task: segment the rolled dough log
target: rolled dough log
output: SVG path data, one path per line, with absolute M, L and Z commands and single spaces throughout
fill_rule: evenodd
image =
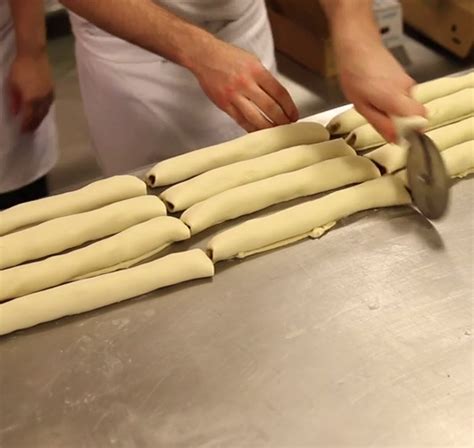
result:
M 208 245 L 208 252 L 214 262 L 237 257 L 242 258 L 261 252 L 276 248 L 307 237 L 318 238 L 334 225 L 340 219 L 360 211 L 375 208 L 407 204 L 411 203 L 411 198 L 401 181 L 393 176 L 384 176 L 358 185 L 334 192 L 321 198 L 260 218 L 251 220 L 223 232 L 212 238 Z
M 441 153 L 444 162 L 449 176 L 453 178 L 462 178 L 474 172 L 474 139 L 449 148 Z M 407 174 L 406 169 L 396 173 L 395 176 L 401 179 L 405 185 L 408 185 Z
M 111 203 L 147 194 L 146 184 L 136 177 L 128 175 L 121 175 L 94 182 L 78 190 L 25 203 L 0 212 L 0 235 L 4 235 L 18 229 L 33 225 L 52 219 L 96 209 Z
M 214 265 L 202 250 L 192 250 L 186 252 L 176 253 L 148 263 L 122 271 L 110 273 L 100 276 L 71 283 L 15 299 L 0 305 L 0 336 L 17 330 L 30 327 L 66 316 L 82 313 L 145 294 L 160 288 L 194 279 L 214 276 Z
M 115 234 L 141 222 L 160 216 L 166 215 L 166 208 L 160 199 L 154 196 L 141 196 L 111 204 L 96 210 L 58 218 L 45 222 L 33 227 L 0 237 L 0 269 L 11 267 L 27 261 L 34 260 L 58 253 L 77 246 Z
M 217 194 L 235 187 L 271 177 L 286 172 L 292 171 L 329 159 L 349 155 L 355 155 L 355 151 L 341 139 L 337 139 L 312 145 L 304 145 L 289 148 L 249 160 L 239 162 L 209 171 L 179 184 L 173 186 L 163 192 L 160 196 L 170 211 L 182 211 L 197 203 Z
M 180 182 L 212 169 L 240 161 L 251 159 L 286 148 L 297 145 L 318 143 L 329 139 L 329 133 L 323 126 L 317 123 L 302 122 L 285 125 L 250 133 L 236 139 L 212 146 L 194 151 L 160 162 L 152 168 L 146 176 L 148 184 L 153 187 L 168 185 Z
M 427 103 L 433 100 L 470 88 L 474 88 L 474 70 L 464 75 L 445 77 L 436 79 L 415 85 L 413 89 L 413 97 L 418 101 L 422 103 Z
M 64 254 L 51 257 L 40 261 L 29 263 L 0 271 L 0 302 L 63 284 L 74 280 L 91 277 L 118 270 L 128 268 L 158 253 L 173 243 L 190 238 L 190 232 L 187 226 L 179 220 L 173 217 L 161 216 L 136 225 L 115 235 L 84 247 Z
M 297 198 L 311 195 L 375 178 L 380 176 L 380 172 L 374 164 L 366 158 L 355 156 L 347 156 L 321 162 L 294 172 L 283 174 L 225 191 L 193 206 L 181 216 L 181 220 L 189 226 L 193 235 L 219 223 L 258 211 L 276 204 Z
M 417 85 L 413 88 L 413 97 L 420 102 L 425 103 L 433 100 L 456 92 L 465 89 L 474 87 L 474 71 L 465 75 L 453 77 L 446 77 L 433 80 Z M 353 108 L 352 108 L 335 117 L 330 121 L 327 127 L 331 135 L 341 135 L 349 133 L 358 127 L 367 124 L 367 120 Z
M 444 97 L 436 99 L 426 104 L 427 114 L 429 122 L 427 129 L 435 129 L 474 115 L 474 88 L 468 88 Z M 346 141 L 358 151 L 372 148 L 380 145 L 385 142 L 384 138 L 369 124 L 358 127 L 348 135 Z
M 469 140 L 474 140 L 474 116 L 461 121 L 430 131 L 426 133 L 433 141 L 437 146 L 440 152 L 448 148 Z M 383 168 L 390 174 L 406 166 L 407 156 L 407 148 L 392 144 L 387 144 L 365 155 Z

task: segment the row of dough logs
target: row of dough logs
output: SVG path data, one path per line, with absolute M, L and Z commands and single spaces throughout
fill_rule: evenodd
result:
M 444 97 L 439 98 L 427 103 L 426 105 L 428 124 L 427 130 L 438 128 L 474 115 L 474 88 L 468 88 Z M 347 136 L 347 143 L 359 151 L 369 149 L 382 145 L 385 141 L 372 125 L 366 124 L 355 129 Z
M 25 219 L 29 213 L 22 211 L 3 228 L 5 233 L 39 223 L 36 227 L 28 228 L 0 238 L 0 268 L 10 268 L 0 271 L 0 284 L 9 285 L 0 291 L 0 301 L 12 299 L 0 306 L 0 335 L 65 316 L 87 311 L 141 295 L 164 286 L 195 278 L 208 277 L 214 274 L 213 262 L 201 251 L 196 250 L 169 256 L 134 268 L 130 267 L 156 254 L 175 241 L 181 241 L 215 224 L 263 209 L 274 204 L 356 183 L 362 183 L 261 218 L 248 221 L 216 236 L 209 242 L 208 251 L 214 262 L 235 257 L 241 258 L 278 247 L 308 237 L 318 238 L 345 216 L 367 209 L 408 204 L 412 201 L 404 185 L 406 176 L 403 172 L 381 178 L 377 168 L 368 158 L 360 157 L 342 140 L 309 145 L 328 137 L 318 133 L 322 127 L 298 127 L 301 123 L 287 128 L 292 131 L 286 140 L 272 130 L 261 131 L 272 137 L 269 144 L 258 147 L 264 140 L 255 139 L 254 146 L 243 155 L 237 154 L 250 143 L 236 143 L 239 139 L 224 144 L 227 152 L 223 157 L 218 154 L 219 145 L 190 153 L 182 157 L 194 154 L 180 172 L 173 174 L 173 166 L 179 158 L 169 159 L 170 165 L 157 164 L 148 182 L 156 186 L 198 176 L 164 191 L 162 197 L 173 211 L 189 208 L 181 217 L 183 222 L 166 216 L 166 207 L 157 197 L 145 196 L 121 201 L 101 208 L 101 194 L 95 195 L 88 212 L 78 213 L 88 200 L 79 194 L 89 188 L 66 194 L 76 201 L 72 207 L 67 200 L 52 201 L 52 215 L 38 213 L 41 201 L 30 203 L 33 219 Z M 474 117 L 428 133 L 441 149 L 446 149 L 443 156 L 451 176 L 459 176 L 474 171 L 472 144 Z M 130 176 L 119 176 L 89 185 L 121 179 L 133 184 L 131 198 L 147 193 L 144 183 Z M 58 253 L 105 237 L 109 237 L 70 252 L 20 266 L 15 265 Z M 395 145 L 386 145 L 386 151 L 395 149 L 401 169 L 406 161 L 406 150 Z M 109 196 L 104 204 L 119 200 Z M 282 149 L 301 142 L 304 146 Z
M 154 196 L 141 196 L 111 204 L 96 210 L 58 218 L 50 220 L 29 228 L 0 237 L 0 270 L 18 265 L 27 261 L 34 260 L 62 252 L 88 242 L 100 239 L 120 232 L 137 224 L 159 216 L 166 216 L 166 207 L 160 199 Z
M 426 135 L 432 139 L 441 152 L 448 148 L 470 140 L 474 140 L 474 117 L 470 117 L 456 123 L 427 132 Z M 408 148 L 393 144 L 387 144 L 365 155 L 380 166 L 388 173 L 392 173 L 405 167 L 407 159 Z
M 0 212 L 0 235 L 4 235 L 21 228 L 30 226 L 56 218 L 88 211 L 99 208 L 112 203 L 138 196 L 147 195 L 146 183 L 136 177 L 128 175 L 122 175 L 109 178 L 92 183 L 78 190 L 25 203 Z
M 152 187 L 169 185 L 177 183 L 216 168 L 240 161 L 254 158 L 293 146 L 316 143 L 329 140 L 329 132 L 321 125 L 317 123 L 307 123 L 303 122 L 285 125 L 250 133 L 236 139 L 219 144 L 180 155 L 160 162 L 151 169 L 146 176 L 148 184 Z
M 357 154 L 343 139 L 334 140 L 310 145 L 304 145 L 292 147 L 252 159 L 239 162 L 211 170 L 186 181 L 173 186 L 164 191 L 160 196 L 170 211 L 175 212 L 184 210 L 198 203 L 227 190 L 284 173 L 297 170 L 328 159 Z
M 462 178 L 474 172 L 474 140 L 470 140 L 454 146 L 447 149 L 441 153 L 448 175 L 453 178 Z M 408 183 L 406 169 L 395 173 L 395 176 L 399 178 L 408 186 Z
M 187 226 L 181 221 L 173 217 L 161 216 L 136 225 L 117 234 L 73 251 L 51 257 L 35 262 L 25 264 L 0 271 L 0 302 L 56 286 L 79 279 L 96 276 L 117 270 L 128 268 L 160 252 L 174 242 L 182 241 L 190 238 L 190 232 Z
M 380 176 L 380 172 L 372 161 L 364 157 L 356 156 L 346 156 L 324 161 L 296 171 L 279 175 L 225 191 L 193 206 L 181 215 L 181 220 L 190 228 L 193 235 L 219 223 L 258 211 L 279 203 L 302 197 L 308 196 L 375 178 Z
M 413 97 L 418 101 L 422 103 L 426 103 L 438 98 L 446 96 L 461 90 L 474 87 L 474 71 L 465 75 L 453 77 L 448 77 L 436 79 L 431 81 L 416 85 L 413 90 Z M 332 135 L 344 135 L 363 125 L 367 124 L 367 120 L 353 108 L 352 108 L 332 118 L 327 127 L 329 131 Z
M 321 198 L 307 202 L 261 218 L 253 219 L 238 225 L 213 237 L 208 244 L 208 252 L 213 262 L 234 258 L 242 258 L 279 247 L 308 237 L 317 238 L 335 225 L 338 220 L 360 211 L 375 208 L 402 205 L 411 203 L 411 198 L 402 181 L 396 177 L 388 175 L 361 184 L 331 193 Z
M 122 271 L 114 272 L 91 278 L 77 281 L 15 299 L 0 305 L 0 336 L 14 331 L 67 316 L 85 312 L 146 294 L 157 289 L 194 279 L 210 277 L 214 276 L 214 265 L 204 252 L 196 249 L 191 251 L 172 254 L 154 261 Z

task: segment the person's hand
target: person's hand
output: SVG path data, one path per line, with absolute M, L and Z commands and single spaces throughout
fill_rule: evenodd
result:
M 54 98 L 51 70 L 46 52 L 44 51 L 37 54 L 18 54 L 13 63 L 9 74 L 7 86 L 10 102 L 11 112 L 15 115 L 20 115 L 21 125 L 21 131 L 25 133 L 34 131 L 41 123 L 47 114 Z
M 233 118 L 241 127 L 250 132 L 296 121 L 298 117 L 298 111 L 292 99 L 287 91 L 261 63 L 258 58 L 246 51 L 216 39 L 209 45 L 206 57 L 194 62 L 190 68 L 198 80 L 204 92 L 217 106 Z
M 356 40 L 353 47 L 345 50 L 343 55 L 339 55 L 340 84 L 348 100 L 353 103 L 357 111 L 362 114 L 387 141 L 392 142 L 396 141 L 396 131 L 390 116 L 405 116 L 418 115 L 425 116 L 426 112 L 424 106 L 416 101 L 410 96 L 410 92 L 415 82 L 404 70 L 388 50 L 383 47 L 378 41 L 368 45 L 361 44 L 359 47 Z

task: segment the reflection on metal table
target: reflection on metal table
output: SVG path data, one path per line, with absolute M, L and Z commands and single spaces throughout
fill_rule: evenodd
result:
M 110 307 L 53 322 L 0 338 L 1 400 L 0 440 L 3 447 L 218 447 L 349 447 L 473 446 L 472 340 L 473 294 L 473 177 L 454 185 L 448 215 L 434 226 L 410 208 L 395 208 L 361 213 L 345 220 L 320 240 L 308 240 L 242 261 L 217 264 L 216 278 L 172 287 Z M 179 243 L 174 251 L 203 246 L 207 238 L 236 221 L 200 234 L 189 243 Z M 341 109 L 312 117 L 323 123 Z

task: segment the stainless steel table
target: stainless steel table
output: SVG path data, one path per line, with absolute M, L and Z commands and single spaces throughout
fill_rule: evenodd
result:
M 473 443 L 473 221 L 473 178 L 454 185 L 450 213 L 444 220 L 433 225 L 409 208 L 394 208 L 358 214 L 345 220 L 320 240 L 309 240 L 239 262 L 219 263 L 216 278 L 174 287 L 90 313 L 38 326 L 0 339 L 1 387 L 0 446 L 5 447 L 66 448 L 93 447 L 413 447 L 470 447 Z M 202 247 L 209 236 L 227 226 L 221 226 L 193 239 L 193 246 Z M 333 110 L 316 118 L 325 122 Z M 184 250 L 192 244 L 179 244 L 174 250 Z

